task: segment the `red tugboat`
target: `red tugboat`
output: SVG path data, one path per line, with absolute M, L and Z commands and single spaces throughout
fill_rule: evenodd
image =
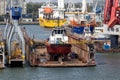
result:
M 65 57 L 63 58 L 67 59 L 67 55 L 71 52 L 71 44 L 68 43 L 68 36 L 66 34 L 66 30 L 63 28 L 57 27 L 59 28 L 55 28 L 52 32 L 52 34 L 51 34 L 47 43 L 47 50 L 51 57 L 51 60 L 58 60 L 60 56 L 61 57 Z

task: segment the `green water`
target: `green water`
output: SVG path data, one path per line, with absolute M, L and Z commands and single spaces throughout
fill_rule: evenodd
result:
M 118 54 L 110 54 L 104 53 L 106 54 L 96 53 L 95 56 L 95 58 L 97 66 L 95 67 L 85 67 L 79 68 L 81 67 L 73 68 L 49 68 L 33 67 L 26 66 L 23 68 L 7 68 L 6 66 L 6 69 L 0 70 L 0 80 L 120 80 L 120 62 L 120 53 Z M 51 29 L 48 29 L 40 28 L 39 25 L 25 25 L 25 26 L 30 37 L 34 37 L 32 36 L 34 35 L 36 39 L 44 39 L 44 40 L 48 37 L 50 32 L 51 32 Z M 4 26 L 2 25 L 0 25 L 1 28 L 4 28 Z

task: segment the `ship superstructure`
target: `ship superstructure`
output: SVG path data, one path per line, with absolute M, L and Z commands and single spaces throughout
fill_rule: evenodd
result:
M 53 28 L 59 26 L 57 25 L 61 26 L 65 25 L 66 21 L 64 11 L 65 11 L 64 6 L 64 0 L 58 0 L 58 5 L 56 5 L 50 2 L 48 2 L 42 5 L 40 9 L 39 7 L 39 20 L 40 26 L 44 27 Z M 59 18 L 59 23 L 58 21 Z

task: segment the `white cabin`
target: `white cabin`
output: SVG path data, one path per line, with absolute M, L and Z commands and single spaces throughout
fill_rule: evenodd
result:
M 49 43 L 54 44 L 68 43 L 68 36 L 66 36 L 66 30 L 63 28 L 55 28 L 52 32 L 52 33 L 49 38 Z

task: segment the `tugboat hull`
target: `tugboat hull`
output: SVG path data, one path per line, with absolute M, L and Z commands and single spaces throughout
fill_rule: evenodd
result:
M 51 45 L 47 45 L 47 50 L 49 54 L 67 54 L 71 52 L 71 44 L 49 44 Z

